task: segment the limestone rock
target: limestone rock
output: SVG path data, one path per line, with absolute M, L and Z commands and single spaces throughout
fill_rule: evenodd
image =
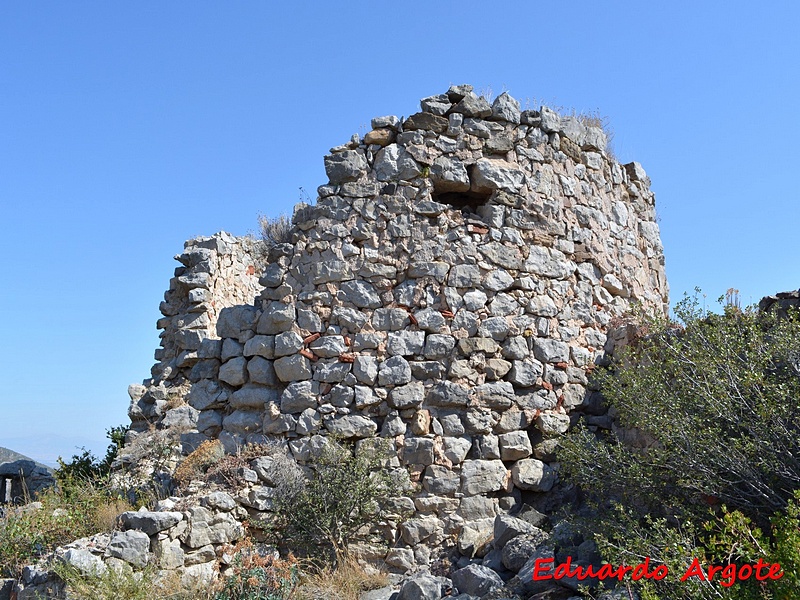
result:
M 528 458 L 517 461 L 512 468 L 511 473 L 514 484 L 521 489 L 542 492 L 547 492 L 552 488 L 556 480 L 556 474 L 554 470 L 540 460 Z
M 125 561 L 136 567 L 143 568 L 148 564 L 148 554 L 150 543 L 150 538 L 146 533 L 134 530 L 115 532 L 112 536 L 106 550 L 106 556 L 120 559 Z

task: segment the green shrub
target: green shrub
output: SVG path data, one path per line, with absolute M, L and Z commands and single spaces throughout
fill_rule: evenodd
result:
M 105 481 L 90 481 L 68 478 L 61 480 L 57 488 L 51 488 L 41 492 L 37 498 L 38 503 L 14 508 L 8 508 L 0 521 L 0 576 L 19 577 L 24 567 L 58 546 L 95 533 L 113 530 L 118 514 L 133 508 L 127 502 L 110 493 Z
M 280 536 L 294 548 L 298 548 L 312 556 L 337 565 L 347 556 L 347 548 L 357 531 L 377 518 L 384 503 L 391 497 L 399 494 L 404 484 L 389 471 L 382 466 L 389 455 L 388 445 L 383 444 L 357 452 L 340 442 L 329 439 L 311 466 L 314 475 L 302 486 L 285 486 L 276 501 L 277 528 Z
M 129 426 L 120 425 L 106 430 L 106 437 L 111 441 L 102 460 L 97 458 L 87 448 L 81 448 L 82 452 L 73 456 L 69 462 L 65 461 L 59 456 L 57 460 L 59 467 L 56 471 L 57 480 L 61 481 L 78 479 L 92 481 L 99 481 L 105 478 L 110 474 L 112 465 L 124 443 Z
M 634 564 L 647 556 L 668 565 L 671 574 L 684 572 L 695 556 L 705 565 L 762 559 L 793 567 L 797 562 L 798 520 L 793 493 L 800 488 L 800 320 L 795 312 L 784 318 L 729 306 L 721 316 L 698 308 L 697 300 L 687 299 L 675 309 L 683 326 L 653 320 L 646 325 L 647 334 L 630 346 L 598 380 L 603 396 L 614 410 L 623 429 L 637 433 L 638 444 L 625 443 L 626 436 L 600 436 L 579 427 L 561 442 L 560 459 L 566 477 L 579 485 L 598 511 L 587 527 L 593 532 L 605 559 L 614 564 Z M 735 584 L 732 588 L 690 580 L 679 582 L 677 575 L 660 584 L 640 584 L 644 598 L 790 598 L 780 589 L 796 590 L 797 580 L 787 575 L 781 582 Z
M 603 396 L 616 411 L 622 427 L 639 430 L 651 443 L 646 450 L 637 450 L 611 439 L 599 442 L 588 431 L 579 431 L 565 440 L 561 457 L 574 480 L 602 497 L 655 507 L 665 503 L 701 507 L 721 502 L 763 523 L 777 510 L 784 510 L 794 490 L 800 488 L 800 352 L 800 321 L 795 313 L 790 318 L 777 320 L 773 315 L 732 309 L 719 316 L 699 310 L 695 301 L 681 303 L 675 311 L 685 324 L 682 330 L 663 323 L 650 323 L 652 333 L 632 346 L 600 379 Z
M 9 508 L 0 520 L 0 576 L 18 577 L 24 567 L 58 546 L 95 533 L 112 530 L 120 513 L 132 508 L 127 502 L 115 497 L 98 483 L 69 479 L 61 482 L 57 489 L 49 489 L 41 493 L 37 499 L 39 503 L 15 508 Z

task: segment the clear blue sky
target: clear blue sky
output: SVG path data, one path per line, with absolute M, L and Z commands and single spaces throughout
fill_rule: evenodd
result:
M 732 286 L 740 289 L 744 302 L 800 286 L 796 244 L 799 213 L 796 182 L 800 133 L 800 3 L 694 2 L 505 1 L 413 2 L 6 2 L 0 3 L 0 306 L 4 326 L 0 355 L 0 444 L 49 463 L 83 445 L 102 455 L 105 429 L 127 421 L 127 386 L 148 376 L 157 342 L 157 309 L 185 239 L 222 230 L 243 235 L 256 228 L 257 215 L 289 212 L 304 188 L 310 195 L 325 180 L 322 158 L 327 149 L 367 130 L 371 116 L 416 113 L 419 99 L 459 82 L 510 93 L 532 108 L 542 102 L 583 111 L 597 110 L 610 119 L 618 159 L 641 162 L 653 180 L 673 302 L 698 285 L 713 299 Z

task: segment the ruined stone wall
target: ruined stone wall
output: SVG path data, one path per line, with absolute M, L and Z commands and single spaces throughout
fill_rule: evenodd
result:
M 151 371 L 151 378 L 142 385 L 132 385 L 129 389 L 132 401 L 129 413 L 134 431 L 141 431 L 162 417 L 170 395 L 182 395 L 187 391 L 184 371 L 203 361 L 208 343 L 204 347 L 202 341 L 218 339 L 217 322 L 221 311 L 228 307 L 252 304 L 262 289 L 258 282 L 263 260 L 263 244 L 249 237 L 239 238 L 221 232 L 211 237 L 201 237 L 187 241 L 183 252 L 174 258 L 183 265 L 176 269 L 165 297 L 159 308 L 163 316 L 156 325 L 161 331 L 161 347 L 155 351 L 156 363 Z
M 296 206 L 292 242 L 273 246 L 257 283 L 249 243 L 219 235 L 189 242 L 162 309 L 162 345 L 152 379 L 131 388 L 131 418 L 140 432 L 149 424 L 180 428 L 186 452 L 205 439 L 219 438 L 230 453 L 246 442 L 277 441 L 300 463 L 308 461 L 328 433 L 354 440 L 386 437 L 396 448 L 395 466 L 406 469 L 420 488 L 407 502 L 417 515 L 389 536 L 388 563 L 404 567 L 427 560 L 414 549 L 456 538 L 463 554 L 475 554 L 497 514 L 517 509 L 524 500 L 547 512 L 558 508 L 558 468 L 553 450 L 575 411 L 597 412 L 586 379 L 603 353 L 608 326 L 636 303 L 657 311 L 666 311 L 668 290 L 650 180 L 637 162 L 622 166 L 608 155 L 604 131 L 546 109 L 522 112 L 517 101 L 504 93 L 491 105 L 464 85 L 421 101 L 422 111 L 402 120 L 392 116 L 373 119 L 370 133 L 331 150 L 324 160 L 329 183 L 320 187 L 317 204 Z M 610 420 L 597 419 L 594 426 L 610 426 Z

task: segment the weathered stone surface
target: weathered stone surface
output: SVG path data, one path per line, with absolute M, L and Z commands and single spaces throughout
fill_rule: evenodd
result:
M 101 576 L 107 571 L 107 567 L 103 562 L 101 558 L 93 554 L 88 550 L 80 548 L 70 548 L 62 555 L 61 559 L 64 563 L 77 570 L 83 577 L 96 577 Z M 3 596 L 3 589 L 0 584 L 0 598 L 10 598 L 10 595 Z M 0 580 L 1 585 L 3 580 Z
M 428 574 L 419 574 L 405 581 L 401 587 L 395 600 L 439 600 L 441 597 L 441 589 L 439 584 L 435 578 Z M 401 563 L 405 566 L 408 562 L 404 561 Z
M 443 441 L 445 456 L 454 465 L 462 463 L 467 455 L 472 445 L 471 440 L 467 438 L 455 437 L 445 437 Z M 463 433 L 463 428 L 461 432 Z
M 403 541 L 411 546 L 415 546 L 428 538 L 439 529 L 439 520 L 434 517 L 422 517 L 408 520 L 401 525 L 400 530 Z
M 532 454 L 533 450 L 529 437 L 525 431 L 514 431 L 499 435 L 499 442 L 501 455 L 501 459 L 505 461 L 511 461 L 526 458 Z
M 263 412 L 244 410 L 239 409 L 224 417 L 222 425 L 224 429 L 231 432 L 244 434 L 258 431 L 262 428 L 263 416 Z
M 213 509 L 226 512 L 233 510 L 236 506 L 236 502 L 230 495 L 225 492 L 220 491 L 216 491 L 207 495 L 201 500 L 204 504 Z
M 343 183 L 349 181 L 355 181 L 367 173 L 368 165 L 363 152 L 349 150 L 343 152 L 326 156 L 324 160 L 326 173 L 331 184 Z
M 539 545 L 545 540 L 546 534 L 538 530 L 542 534 L 536 534 L 532 537 L 522 536 L 516 537 L 508 541 L 502 548 L 502 562 L 505 567 L 513 572 L 519 572 L 534 553 Z
M 462 493 L 467 496 L 486 493 L 500 490 L 506 487 L 508 476 L 508 472 L 501 460 L 467 460 L 462 463 L 461 480 Z
M 280 400 L 280 410 L 284 413 L 298 413 L 310 408 L 316 408 L 317 404 L 318 385 L 310 381 L 301 381 L 291 383 L 287 386 L 281 395 Z
M 274 358 L 274 346 L 275 336 L 260 335 L 256 335 L 245 342 L 243 352 L 245 357 L 255 356 L 255 355 L 270 359 Z
M 386 146 L 395 140 L 395 132 L 388 128 L 377 128 L 379 129 L 374 129 L 366 134 L 364 138 L 364 143 L 369 144 L 375 144 L 381 146 Z
M 515 485 L 521 489 L 542 492 L 547 492 L 552 488 L 556 480 L 556 474 L 554 470 L 546 464 L 539 460 L 528 458 L 516 462 L 511 469 L 512 478 Z
M 387 351 L 390 355 L 409 356 L 417 354 L 422 354 L 425 341 L 425 334 L 421 331 L 402 331 L 389 333 L 387 345 Z
M 450 269 L 447 282 L 450 286 L 463 288 L 476 286 L 480 284 L 481 278 L 480 268 L 476 265 L 469 265 L 461 264 L 454 266 Z
M 185 430 L 194 428 L 197 424 L 200 412 L 187 404 L 167 411 L 164 415 L 162 422 L 163 427 L 172 427 Z
M 517 166 L 506 161 L 495 159 L 481 158 L 476 162 L 473 172 L 471 183 L 471 190 L 477 192 L 490 192 L 496 190 L 501 190 L 509 192 L 518 192 L 525 181 L 525 175 Z
M 575 264 L 570 262 L 563 253 L 555 249 L 535 246 L 529 249 L 529 254 L 523 266 L 524 270 L 533 274 L 558 279 L 562 279 L 568 277 L 576 268 Z
M 352 368 L 352 364 L 345 362 L 321 362 L 316 365 L 316 369 L 314 375 L 314 379 L 318 381 L 330 383 L 338 383 L 345 379 Z
M 568 416 L 564 414 L 552 413 L 543 413 L 537 417 L 536 422 L 537 427 L 545 436 L 550 437 L 561 435 L 565 433 L 568 429 L 570 424 L 570 420 Z
M 460 475 L 451 470 L 439 465 L 429 465 L 426 469 L 423 480 L 423 487 L 432 494 L 441 495 L 449 495 L 455 493 L 460 488 Z
M 222 309 L 219 316 L 216 327 L 216 333 L 221 338 L 232 338 L 239 339 L 246 332 L 251 331 L 257 317 L 257 312 L 254 306 L 235 306 Z
M 324 358 L 329 358 L 336 357 L 345 352 L 348 348 L 342 335 L 326 335 L 311 343 L 310 348 L 315 355 Z
M 291 356 L 283 357 L 275 361 L 273 364 L 277 377 L 284 382 L 300 381 L 304 380 L 311 379 L 312 373 L 310 363 L 308 359 L 301 355 L 297 354 Z
M 332 433 L 340 436 L 344 438 L 365 438 L 374 435 L 377 431 L 377 425 L 373 420 L 359 415 L 344 415 L 346 416 L 337 417 L 324 422 L 325 428 Z
M 541 128 L 546 132 L 551 133 L 558 132 L 561 128 L 561 117 L 558 113 L 546 106 L 542 106 L 540 110 Z
M 484 524 L 488 523 L 489 528 L 491 529 L 495 515 L 497 514 L 497 502 L 492 498 L 482 495 L 468 496 L 462 498 L 458 510 L 458 515 L 468 522 L 480 522 Z
M 403 461 L 407 464 L 414 464 L 429 465 L 433 463 L 434 453 L 434 443 L 432 439 L 419 437 L 410 437 L 405 439 L 403 451 Z
M 397 331 L 406 328 L 410 322 L 407 310 L 395 308 L 378 308 L 373 313 L 371 323 L 374 328 L 379 331 Z
M 389 385 L 402 385 L 411 382 L 411 368 L 407 360 L 400 356 L 393 356 L 380 364 L 378 375 L 378 382 L 380 386 Z
M 490 355 L 494 354 L 498 349 L 498 345 L 492 340 L 488 338 L 475 337 L 458 340 L 458 347 L 462 353 L 468 356 L 474 353 L 480 352 Z
M 450 356 L 455 344 L 455 340 L 451 335 L 430 334 L 425 337 L 425 344 L 423 349 L 423 353 L 426 358 L 433 359 L 441 359 Z
M 452 580 L 455 587 L 462 593 L 469 594 L 473 596 L 482 597 L 489 593 L 492 589 L 503 586 L 503 582 L 499 575 L 487 567 L 473 564 L 456 571 L 452 574 Z
M 424 396 L 424 388 L 421 382 L 413 382 L 406 385 L 396 387 L 389 392 L 389 405 L 394 408 L 403 409 L 419 406 L 423 402 Z
M 413 549 L 407 548 L 391 548 L 385 557 L 385 561 L 388 566 L 396 568 L 403 572 L 411 571 L 416 566 Z M 412 594 L 420 593 L 418 588 L 412 587 L 407 598 L 415 598 L 418 596 Z
M 258 321 L 257 330 L 258 334 L 279 334 L 289 329 L 296 318 L 296 311 L 293 305 L 281 302 L 273 301 L 267 307 L 262 314 Z
M 375 163 L 374 168 L 378 181 L 388 181 L 407 180 L 412 179 L 420 175 L 420 167 L 406 150 L 395 144 L 384 148 L 378 152 Z
M 391 115 L 386 116 L 376 117 L 371 120 L 371 125 L 372 129 L 387 128 L 396 131 L 399 129 L 400 121 L 397 116 Z
M 279 401 L 279 393 L 277 389 L 265 387 L 260 385 L 248 384 L 243 387 L 233 392 L 230 398 L 230 405 L 235 408 L 254 409 L 259 409 L 264 410 L 267 403 Z
M 494 546 L 499 549 L 503 549 L 506 543 L 520 535 L 531 536 L 543 536 L 542 532 L 526 521 L 507 515 L 499 515 L 495 518 L 494 529 Z
M 424 112 L 413 114 L 404 121 L 403 128 L 407 131 L 420 130 L 427 130 L 441 133 L 447 130 L 448 124 L 448 120 L 440 116 Z
M 357 356 L 353 364 L 353 373 L 358 381 L 366 385 L 372 385 L 375 383 L 378 373 L 378 363 L 376 358 L 371 356 Z
M 303 346 L 303 338 L 297 333 L 293 331 L 288 331 L 276 335 L 275 340 L 274 354 L 276 358 L 293 354 L 300 350 Z
M 136 567 L 143 568 L 148 564 L 148 554 L 150 543 L 150 538 L 146 533 L 134 530 L 128 531 L 121 531 L 113 533 L 106 549 L 105 555 L 108 557 L 118 558 L 127 562 Z
M 479 250 L 488 260 L 499 266 L 509 269 L 517 270 L 521 268 L 523 263 L 523 259 L 519 249 L 496 242 L 490 242 L 480 246 Z
M 341 283 L 341 289 L 345 295 L 345 299 L 360 308 L 379 308 L 382 304 L 380 298 L 373 285 L 367 282 L 358 280 L 353 280 Z
M 247 366 L 248 377 L 251 383 L 273 386 L 279 383 L 273 365 L 272 361 L 265 359 L 260 356 L 255 356 L 248 361 Z
M 169 529 L 175 525 L 183 519 L 183 514 L 179 512 L 134 511 L 128 511 L 123 513 L 118 517 L 123 528 L 127 530 L 136 530 L 141 531 L 150 536 L 154 535 L 159 532 Z
M 488 102 L 485 98 L 477 96 L 474 92 L 469 92 L 452 108 L 452 112 L 460 113 L 466 117 L 478 117 L 483 118 L 492 115 L 492 109 Z
M 443 156 L 436 159 L 430 169 L 430 178 L 438 193 L 455 192 L 467 192 L 470 188 L 470 182 L 466 167 L 459 159 Z
M 243 357 L 237 357 L 228 361 L 221 366 L 219 372 L 219 379 L 233 386 L 242 386 L 247 380 L 247 359 Z
M 519 125 L 521 114 L 519 102 L 506 92 L 502 92 L 494 101 L 492 105 L 492 113 L 489 118 L 496 120 L 502 120 Z
M 543 365 L 536 360 L 530 359 L 528 360 L 517 360 L 513 361 L 513 365 L 509 375 L 509 380 L 514 384 L 522 388 L 533 387 L 539 378 L 543 373 Z
M 449 381 L 443 381 L 432 386 L 427 395 L 427 401 L 431 406 L 444 407 L 465 407 L 469 401 L 469 391 L 462 386 Z
M 534 355 L 539 361 L 552 363 L 565 362 L 569 360 L 569 345 L 564 342 L 547 338 L 536 338 L 534 342 Z

